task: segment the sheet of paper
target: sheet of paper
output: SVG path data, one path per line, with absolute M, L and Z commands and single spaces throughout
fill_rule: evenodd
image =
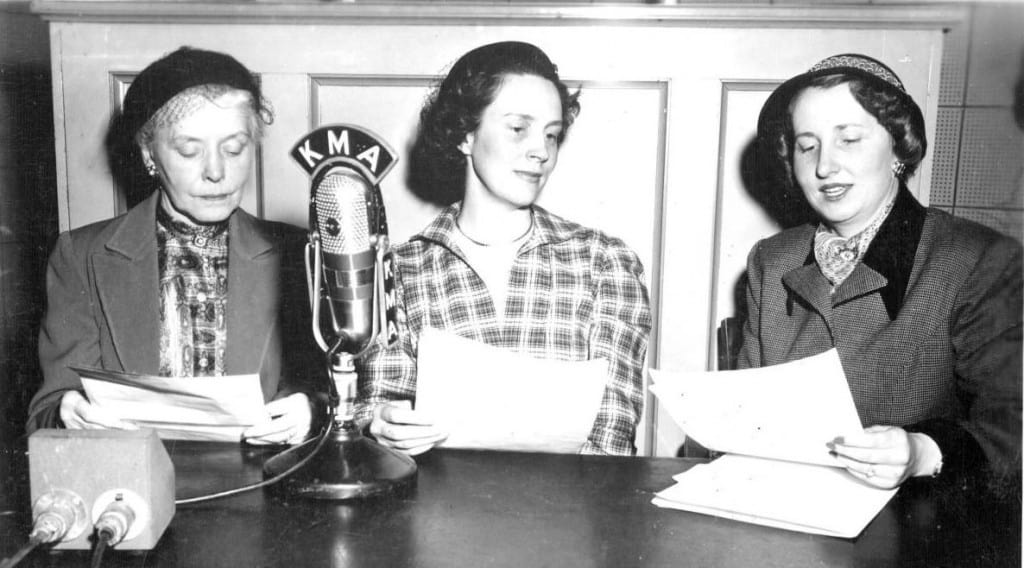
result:
M 897 489 L 883 490 L 862 483 L 841 469 L 727 454 L 710 463 L 696 466 L 675 477 L 677 483 L 656 495 L 653 502 L 659 506 L 730 518 L 735 520 L 803 532 L 850 538 L 857 536 L 896 493 Z
M 178 439 L 238 441 L 243 431 L 253 425 L 269 419 L 265 409 L 259 376 L 255 374 L 200 378 L 165 377 L 115 372 L 97 369 L 73 368 L 80 376 L 87 397 L 92 403 L 109 409 L 124 420 L 156 430 L 161 438 Z
M 779 365 L 753 369 L 716 372 L 681 372 L 649 371 L 654 383 L 651 388 L 669 414 L 685 433 L 706 448 L 727 453 L 767 457 L 776 459 L 835 466 L 826 444 L 838 436 L 861 431 L 862 427 L 836 349 L 818 355 Z
M 434 329 L 425 329 L 419 339 L 416 409 L 434 417 L 438 425 L 450 432 L 445 447 L 564 453 L 576 453 L 586 440 L 598 411 L 607 379 L 608 362 L 600 359 L 578 362 L 547 360 L 504 350 Z

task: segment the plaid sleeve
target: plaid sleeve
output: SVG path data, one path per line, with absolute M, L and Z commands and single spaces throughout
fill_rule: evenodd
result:
M 594 307 L 594 323 L 590 337 L 591 358 L 605 358 L 610 362 L 608 381 L 594 425 L 587 441 L 581 449 L 581 453 L 592 454 L 632 455 L 636 454 L 635 431 L 643 407 L 643 367 L 652 323 L 647 289 L 644 283 L 643 267 L 637 255 L 622 242 L 613 239 L 601 247 L 601 254 L 595 255 L 596 295 Z
M 368 424 L 372 419 L 375 408 L 386 402 L 401 400 L 414 400 L 416 388 L 415 342 L 408 324 L 408 317 L 404 300 L 405 296 L 400 269 L 396 274 L 396 295 L 399 299 L 397 309 L 397 324 L 399 339 L 390 346 L 380 343 L 375 344 L 356 364 L 358 376 L 358 391 L 355 407 L 354 420 L 361 426 Z

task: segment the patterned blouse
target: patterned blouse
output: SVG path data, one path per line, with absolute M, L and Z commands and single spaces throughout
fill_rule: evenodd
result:
M 490 345 L 535 356 L 570 361 L 604 358 L 610 362 L 604 395 L 589 437 L 580 452 L 626 455 L 635 454 L 635 432 L 642 408 L 643 367 L 651 325 L 651 316 L 641 261 L 622 241 L 558 217 L 535 205 L 533 231 L 520 249 L 511 271 L 503 320 L 498 318 L 486 285 L 466 261 L 462 250 L 453 242 L 459 203 L 444 210 L 424 231 L 395 248 L 400 306 L 398 318 L 400 341 L 388 348 L 376 346 L 357 365 L 361 378 L 355 419 L 368 423 L 376 406 L 391 400 L 414 400 L 416 389 L 416 357 L 419 335 L 426 326 L 441 329 Z
M 212 225 L 195 226 L 172 219 L 162 208 L 157 207 L 157 233 L 160 298 L 160 375 L 181 377 L 220 376 L 225 375 L 226 319 L 228 272 L 228 221 Z

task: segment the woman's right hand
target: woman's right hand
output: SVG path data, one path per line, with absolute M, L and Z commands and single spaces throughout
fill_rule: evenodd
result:
M 112 413 L 91 403 L 78 390 L 69 390 L 62 396 L 59 409 L 59 416 L 65 427 L 69 429 L 109 429 L 138 430 L 137 426 L 122 420 Z
M 425 452 L 447 439 L 449 433 L 436 427 L 430 418 L 412 409 L 408 400 L 384 404 L 375 409 L 369 432 L 382 445 L 393 448 L 409 455 L 417 455 Z

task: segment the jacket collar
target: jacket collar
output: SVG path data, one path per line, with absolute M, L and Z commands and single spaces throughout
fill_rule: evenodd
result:
M 155 193 L 124 215 L 119 225 L 105 244 L 106 251 L 92 254 L 92 264 L 102 307 L 122 369 L 155 374 L 159 369 L 159 281 L 156 236 L 156 211 L 160 192 Z M 251 366 L 252 350 L 249 346 L 261 347 L 273 321 L 272 310 L 256 304 L 269 303 L 276 298 L 276 280 L 268 275 L 276 258 L 274 241 L 261 228 L 256 219 L 241 209 L 236 209 L 229 222 L 229 298 L 227 327 L 230 343 L 226 365 L 229 374 Z
M 802 266 L 790 271 L 783 276 L 784 282 L 796 293 L 801 296 L 821 313 L 826 313 L 826 306 L 836 305 L 878 290 L 890 320 L 894 320 L 901 309 L 914 264 L 915 256 L 922 232 L 927 210 L 917 202 L 906 187 L 901 185 L 891 212 L 879 228 L 860 264 L 838 288 L 832 298 L 828 298 L 829 283 L 819 272 L 812 245 Z
M 154 237 L 156 228 L 156 209 L 159 205 L 159 189 L 124 215 L 122 222 L 107 242 L 106 247 L 109 251 L 119 254 L 130 260 L 138 260 L 156 252 L 156 241 Z M 274 243 L 258 227 L 256 219 L 239 207 L 232 215 L 229 221 L 229 242 L 234 252 L 245 258 L 252 259 L 273 249 Z
M 914 265 L 914 261 L 922 233 L 927 210 L 913 197 L 905 186 L 901 185 L 896 201 L 889 216 L 883 223 L 865 254 L 862 264 L 882 276 L 887 283 L 879 290 L 890 319 L 894 320 L 901 309 Z

